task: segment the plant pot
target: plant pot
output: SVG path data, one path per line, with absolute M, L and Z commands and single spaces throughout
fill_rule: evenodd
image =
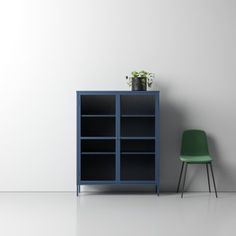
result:
M 147 89 L 147 83 L 146 78 L 142 78 L 138 77 L 136 78 L 132 78 L 132 91 L 146 91 Z

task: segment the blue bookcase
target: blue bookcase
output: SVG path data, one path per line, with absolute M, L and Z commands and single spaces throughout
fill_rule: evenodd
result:
M 159 186 L 160 180 L 159 176 L 160 144 L 160 130 L 159 123 L 160 119 L 159 100 L 159 91 L 77 91 L 77 197 L 80 190 L 80 185 L 129 184 L 151 184 L 156 186 L 156 191 L 159 195 Z

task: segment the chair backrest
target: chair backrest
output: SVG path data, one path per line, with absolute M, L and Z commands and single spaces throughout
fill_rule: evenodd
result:
M 206 133 L 202 130 L 187 130 L 183 132 L 182 139 L 181 151 L 181 155 L 189 155 L 193 156 L 200 155 L 209 155 L 207 139 L 207 137 Z

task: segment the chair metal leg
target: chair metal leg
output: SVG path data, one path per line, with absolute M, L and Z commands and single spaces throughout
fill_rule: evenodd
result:
M 179 191 L 179 189 L 182 177 L 182 174 L 184 166 L 184 162 L 183 161 L 180 174 L 177 188 L 177 194 Z
M 206 163 L 207 176 L 208 182 L 209 192 L 211 192 L 210 182 L 209 175 L 208 163 Z
M 183 195 L 185 183 L 187 171 L 188 163 L 186 163 L 185 170 L 183 183 L 182 190 L 181 198 L 183 198 Z
M 216 187 L 214 176 L 212 165 L 212 163 L 210 163 L 210 167 L 212 175 L 213 182 L 215 191 L 216 199 L 218 197 Z

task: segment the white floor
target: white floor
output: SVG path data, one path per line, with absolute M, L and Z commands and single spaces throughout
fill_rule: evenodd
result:
M 153 194 L 140 194 L 128 193 L 102 194 L 85 192 L 78 198 L 72 193 L 0 193 L 0 235 L 3 236 L 69 236 L 117 236 L 153 236 L 192 235 L 190 236 L 211 235 L 217 236 L 220 235 L 236 235 L 236 193 L 219 193 L 219 199 L 215 198 L 214 193 L 210 194 L 206 192 L 200 193 L 186 193 L 182 200 L 178 194 L 162 194 L 158 197 Z

